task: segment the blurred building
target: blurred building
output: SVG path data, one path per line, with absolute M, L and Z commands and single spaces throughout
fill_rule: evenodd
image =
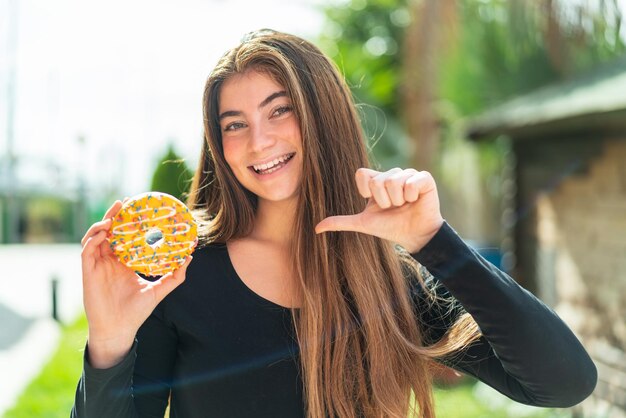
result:
M 504 136 L 508 138 L 511 150 L 507 165 L 509 179 L 505 183 L 505 208 L 502 214 L 502 249 L 506 267 L 517 280 L 555 308 L 581 339 L 594 359 L 599 371 L 599 383 L 592 397 L 577 407 L 578 416 L 593 417 L 626 417 L 626 59 L 612 66 L 564 84 L 549 87 L 506 103 L 474 119 L 470 124 L 468 136 L 475 140 L 490 140 Z
M 3 163 L 7 160 L 0 155 L 0 243 L 49 243 L 78 242 L 88 223 L 86 211 L 84 186 L 77 184 L 76 179 L 71 179 L 66 171 L 59 165 L 44 156 L 24 156 L 16 158 L 11 172 L 9 172 L 9 164 Z

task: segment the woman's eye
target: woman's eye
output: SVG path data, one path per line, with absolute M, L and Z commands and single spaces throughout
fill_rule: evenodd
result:
M 275 117 L 276 116 L 280 116 L 281 115 L 289 112 L 292 111 L 292 107 L 290 106 L 280 106 L 282 107 L 278 107 L 274 112 Z
M 241 122 L 234 122 L 227 125 L 223 128 L 223 131 L 232 131 L 240 129 L 246 126 L 245 125 L 245 124 Z

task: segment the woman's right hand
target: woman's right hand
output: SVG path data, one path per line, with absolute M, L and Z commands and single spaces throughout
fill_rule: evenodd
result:
M 129 351 L 139 328 L 158 304 L 173 290 L 184 281 L 186 269 L 192 257 L 189 257 L 181 267 L 153 282 L 144 279 L 118 260 L 106 239 L 113 218 L 123 205 L 118 199 L 105 214 L 102 221 L 92 225 L 82 239 L 82 256 L 83 300 L 89 328 L 88 346 L 89 362 L 93 368 L 108 368 L 120 362 Z

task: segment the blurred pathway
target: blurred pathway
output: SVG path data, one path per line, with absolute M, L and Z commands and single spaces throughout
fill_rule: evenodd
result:
M 54 351 L 57 345 L 60 333 L 57 323 L 51 319 L 52 311 L 52 280 L 55 276 L 58 281 L 58 316 L 64 322 L 72 322 L 82 310 L 82 292 L 80 270 L 80 245 L 0 245 L 0 331 L 0 412 L 0 416 L 12 406 L 27 384 L 35 377 Z

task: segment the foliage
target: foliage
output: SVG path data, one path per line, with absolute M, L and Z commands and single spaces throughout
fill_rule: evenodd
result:
M 327 20 L 320 36 L 319 44 L 337 63 L 358 100 L 364 100 L 368 103 L 374 103 L 386 113 L 397 114 L 396 90 L 399 82 L 398 73 L 400 66 L 400 51 L 404 28 L 409 24 L 409 12 L 403 0 L 380 0 L 362 1 L 354 0 L 342 6 L 332 6 L 325 9 Z
M 38 377 L 33 380 L 19 398 L 15 406 L 6 412 L 3 418 L 25 418 L 38 417 L 45 418 L 68 417 L 73 403 L 76 386 L 82 370 L 82 355 L 87 333 L 87 323 L 85 318 L 82 316 L 71 325 L 63 327 L 59 346 L 49 362 L 42 370 Z
M 457 1 L 459 12 L 459 33 L 456 40 L 441 54 L 438 73 L 440 97 L 453 103 L 462 115 L 477 113 L 510 97 L 528 92 L 550 83 L 565 79 L 590 70 L 625 53 L 624 41 L 619 34 L 621 27 L 621 17 L 615 2 L 603 1 L 598 9 L 585 8 L 561 1 L 477 0 Z
M 436 102 L 445 102 L 447 107 L 452 107 L 457 118 L 478 113 L 508 98 L 583 72 L 623 54 L 625 50 L 624 41 L 620 36 L 621 16 L 615 0 L 602 1 L 595 7 L 563 0 L 454 0 L 455 19 L 438 22 L 438 30 L 445 33 L 436 57 L 424 56 L 423 61 L 435 59 L 437 70 L 431 82 L 435 83 L 437 95 L 433 106 L 440 107 Z M 338 6 L 334 4 L 325 9 L 326 23 L 319 40 L 321 48 L 334 59 L 351 87 L 357 102 L 364 102 L 379 110 L 379 120 L 385 117 L 387 126 L 401 126 L 400 92 L 402 83 L 404 38 L 407 26 L 411 23 L 411 7 L 419 7 L 420 1 L 396 0 L 352 0 Z M 382 137 L 378 145 L 384 157 L 389 158 L 388 152 L 407 153 L 387 132 L 380 132 L 382 122 L 364 128 L 370 139 Z M 446 115 L 440 115 L 447 124 Z
M 330 6 L 325 9 L 327 18 L 318 43 L 323 51 L 333 58 L 350 86 L 358 108 L 373 159 L 377 160 L 385 167 L 404 165 L 406 161 L 406 135 L 398 120 L 399 104 L 397 100 L 399 86 L 400 52 L 404 30 L 409 22 L 409 12 L 403 0 L 354 0 L 341 6 Z
M 191 183 L 193 172 L 189 169 L 184 160 L 176 154 L 172 145 L 170 144 L 165 155 L 160 160 L 153 175 L 151 185 L 151 191 L 157 191 L 169 194 L 184 202 L 186 199 Z

